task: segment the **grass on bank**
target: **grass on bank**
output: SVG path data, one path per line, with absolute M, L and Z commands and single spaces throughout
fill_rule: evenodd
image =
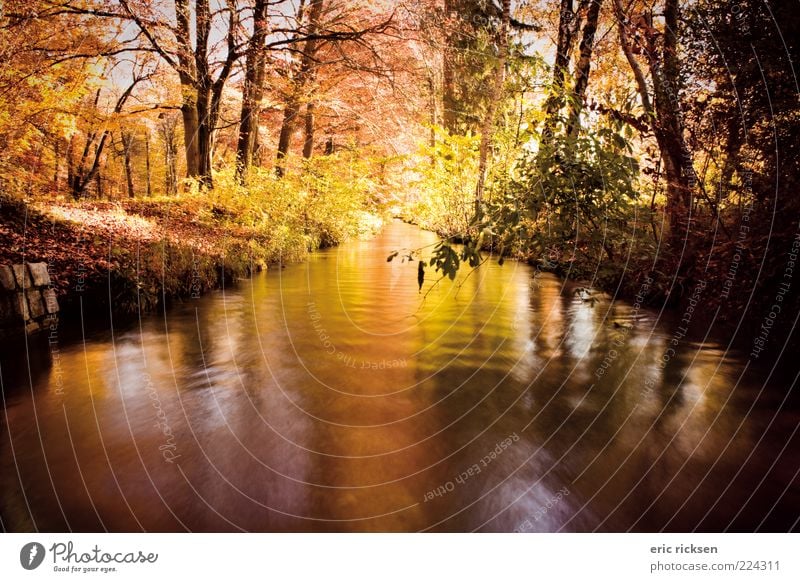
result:
M 275 263 L 299 261 L 311 250 L 372 234 L 381 227 L 380 186 L 371 178 L 368 164 L 345 152 L 308 163 L 305 169 L 278 180 L 271 171 L 254 168 L 245 187 L 237 182 L 232 169 L 225 169 L 215 175 L 214 189 L 204 190 L 190 182 L 178 196 L 112 200 L 86 199 L 76 202 L 63 195 L 22 199 L 0 194 L 0 263 L 47 262 L 63 309 L 70 310 L 77 292 L 111 304 L 118 313 L 155 309 L 163 300 L 201 293 L 220 284 Z

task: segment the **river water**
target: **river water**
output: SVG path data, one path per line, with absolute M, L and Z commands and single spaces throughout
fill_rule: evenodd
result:
M 609 300 L 581 301 L 558 278 L 518 263 L 489 261 L 472 274 L 440 282 L 427 294 L 433 275 L 419 294 L 415 264 L 385 260 L 391 251 L 432 244 L 434 235 L 395 221 L 377 238 L 315 253 L 304 263 L 277 268 L 136 322 L 82 335 L 79 329 L 59 329 L 50 344 L 37 339 L 4 352 L 0 360 L 5 412 L 0 421 L 0 514 L 6 531 L 424 531 L 735 531 L 796 529 L 800 507 L 797 402 L 787 398 L 788 382 L 748 371 L 745 358 L 707 339 L 701 343 L 677 332 L 680 318 Z

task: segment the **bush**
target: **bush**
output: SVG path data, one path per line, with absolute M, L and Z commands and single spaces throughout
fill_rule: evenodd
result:
M 370 203 L 376 185 L 371 177 L 369 160 L 360 161 L 355 153 L 346 151 L 305 161 L 302 171 L 291 173 L 280 179 L 269 169 L 251 168 L 246 186 L 238 182 L 231 167 L 215 174 L 215 188 L 206 194 L 207 202 L 200 212 L 200 218 L 206 221 L 225 224 L 232 229 L 249 229 L 252 235 L 252 250 L 268 263 L 278 260 L 297 260 L 313 249 L 337 244 L 346 240 L 374 233 L 383 224 Z
M 475 191 L 478 174 L 478 150 L 481 138 L 473 135 L 450 135 L 444 128 L 435 127 L 436 143 L 432 146 L 427 144 L 420 147 L 419 180 L 412 186 L 417 190 L 414 199 L 407 208 L 407 212 L 412 222 L 425 229 L 433 231 L 446 238 L 465 234 L 473 215 Z

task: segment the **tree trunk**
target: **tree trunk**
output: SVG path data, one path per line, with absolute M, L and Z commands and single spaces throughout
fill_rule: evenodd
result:
M 201 186 L 208 187 L 213 187 L 211 174 L 212 164 L 212 144 L 213 128 L 211 124 L 210 113 L 210 98 L 209 91 L 202 88 L 198 90 L 197 107 L 198 124 L 197 129 L 197 177 Z
M 586 22 L 583 28 L 582 39 L 579 48 L 579 58 L 575 70 L 575 85 L 573 89 L 567 128 L 567 137 L 574 137 L 580 129 L 580 115 L 584 104 L 586 92 L 588 85 L 595 36 L 597 29 L 600 10 L 603 0 L 591 0 L 586 17 Z
M 309 159 L 312 157 L 314 144 L 314 104 L 310 102 L 306 104 L 305 121 L 305 134 L 303 152 L 303 159 Z
M 254 7 L 253 23 L 253 32 L 248 44 L 245 67 L 245 75 L 237 150 L 237 177 L 240 182 L 245 182 L 249 170 L 253 162 L 259 128 L 259 118 L 261 101 L 263 97 L 263 87 L 266 61 L 264 45 L 268 28 L 268 0 L 256 0 Z
M 680 86 L 680 64 L 677 56 L 679 13 L 678 0 L 664 0 L 664 19 L 665 23 L 663 35 L 657 33 L 650 22 L 646 23 L 644 30 L 638 37 L 648 64 L 653 87 L 653 96 L 651 100 L 646 78 L 634 55 L 633 42 L 627 29 L 632 25 L 624 11 L 621 0 L 614 0 L 614 9 L 619 28 L 620 43 L 633 72 L 643 107 L 656 138 L 664 165 L 667 204 L 666 211 L 673 244 L 679 244 L 679 226 L 687 221 L 691 207 L 692 191 L 696 184 L 692 156 L 684 140 L 679 92 Z
M 197 177 L 199 174 L 199 159 L 198 136 L 199 128 L 198 117 L 198 113 L 194 98 L 190 96 L 185 96 L 181 109 L 184 131 L 184 144 L 186 163 L 186 168 L 188 177 Z M 183 87 L 181 91 L 186 92 L 194 93 L 193 87 Z
M 542 141 L 549 141 L 554 134 L 558 119 L 558 115 L 564 104 L 564 92 L 565 80 L 568 70 L 576 32 L 579 26 L 579 16 L 588 0 L 582 0 L 577 10 L 573 11 L 573 0 L 561 0 L 559 15 L 559 24 L 555 60 L 552 74 L 551 91 L 545 103 L 545 119 L 542 137 Z
M 167 195 L 175 195 L 177 192 L 177 160 L 178 146 L 176 142 L 176 128 L 177 118 L 169 115 L 162 115 L 159 128 L 163 143 L 165 158 L 165 190 Z
M 488 151 L 492 136 L 498 102 L 502 99 L 503 89 L 505 78 L 505 67 L 508 50 L 508 35 L 510 20 L 510 0 L 502 0 L 502 22 L 498 40 L 498 58 L 496 63 L 493 93 L 483 122 L 479 154 L 479 160 L 478 179 L 475 196 L 475 214 L 477 218 L 481 218 L 485 179 L 488 156 Z
M 452 134 L 457 133 L 457 98 L 455 94 L 455 73 L 454 68 L 455 40 L 455 33 L 451 32 L 446 32 L 445 37 L 442 59 L 442 115 L 444 127 Z M 445 19 L 456 12 L 452 0 L 445 0 L 444 5 L 444 13 Z
M 218 63 L 216 53 L 212 64 L 210 55 L 217 49 L 208 47 L 212 32 L 212 12 L 209 0 L 194 0 L 195 23 L 193 28 L 188 0 L 174 0 L 176 13 L 175 35 L 177 46 L 177 63 L 155 43 L 156 50 L 166 58 L 178 72 L 182 90 L 182 113 L 184 125 L 184 142 L 186 153 L 188 176 L 197 178 L 203 187 L 213 188 L 212 163 L 215 130 L 219 114 L 222 91 L 238 56 L 237 47 L 237 32 L 239 28 L 239 10 L 234 2 L 226 2 L 229 19 L 226 32 L 227 54 Z M 212 79 L 212 69 L 217 70 L 216 64 L 221 64 L 216 79 Z M 140 29 L 146 30 L 145 26 L 139 22 Z M 196 42 L 192 45 L 192 32 Z
M 234 64 L 239 58 L 238 37 L 242 28 L 239 18 L 242 9 L 235 0 L 214 3 L 213 11 L 209 0 L 193 0 L 194 23 L 189 0 L 173 0 L 175 15 L 175 25 L 167 27 L 174 33 L 174 41 L 168 50 L 159 35 L 152 28 L 152 24 L 134 13 L 127 2 L 119 3 L 129 19 L 137 25 L 141 37 L 148 41 L 151 49 L 169 64 L 178 74 L 181 88 L 181 111 L 184 127 L 184 144 L 188 177 L 198 178 L 202 186 L 212 187 L 212 157 L 215 131 L 223 88 L 231 73 Z M 227 52 L 223 53 L 219 48 L 218 35 L 212 33 L 212 20 L 221 13 L 228 13 L 227 30 L 223 37 L 227 44 Z M 218 71 L 215 80 L 211 74 Z
M 74 149 L 75 134 L 72 134 L 67 143 L 66 157 L 67 187 L 70 192 L 74 192 L 74 186 L 76 171 L 75 172 Z
M 54 162 L 53 185 L 53 189 L 57 194 L 60 184 L 60 167 L 61 143 L 60 138 L 56 138 L 53 145 L 54 153 Z
M 278 150 L 276 156 L 276 175 L 282 177 L 285 173 L 285 159 L 291 149 L 291 139 L 296 118 L 300 111 L 301 98 L 308 82 L 313 76 L 314 59 L 317 48 L 317 40 L 311 36 L 305 43 L 300 64 L 287 100 L 279 136 Z M 314 35 L 318 29 L 323 7 L 323 0 L 311 0 L 309 4 L 309 12 L 308 35 Z
M 655 133 L 664 158 L 667 183 L 667 211 L 673 236 L 678 234 L 677 226 L 687 220 L 691 209 L 692 199 L 692 191 L 697 181 L 693 166 L 692 156 L 685 141 L 680 98 L 680 66 L 677 55 L 677 35 L 679 23 L 679 13 L 678 0 L 665 0 L 664 11 L 665 26 L 662 51 L 648 49 L 647 53 L 654 90 L 654 104 L 657 120 Z
M 299 111 L 299 105 L 296 100 L 290 97 L 290 101 L 286 104 L 280 131 L 276 158 L 277 160 L 275 171 L 278 177 L 283 177 L 285 173 L 284 160 L 289 151 L 291 140 L 291 136 L 294 126 L 294 121 Z
M 97 133 L 93 132 L 88 135 L 80 161 L 75 169 L 71 182 L 71 193 L 76 200 L 83 197 L 86 189 L 91 182 L 99 173 L 100 165 L 105 145 L 111 134 L 109 130 L 105 128 L 95 148 L 92 165 L 87 170 L 86 165 L 92 145 L 95 141 Z M 119 114 L 136 85 L 143 79 L 135 76 L 133 81 L 118 99 L 113 109 L 113 114 Z M 100 90 L 98 89 L 95 98 L 95 111 L 99 102 Z M 101 190 L 101 183 L 99 177 L 97 188 L 99 197 Z
M 207 75 L 201 77 L 196 90 L 195 110 L 196 120 L 196 136 L 193 141 L 193 145 L 196 149 L 196 176 L 202 187 L 213 188 L 213 154 L 216 129 L 220 111 L 222 91 L 231 67 L 226 63 L 225 67 L 227 71 L 220 72 L 218 79 L 212 83 Z M 190 123 L 195 123 L 193 118 Z
M 177 69 L 180 80 L 181 92 L 181 112 L 184 130 L 184 148 L 185 152 L 187 177 L 197 177 L 199 173 L 199 151 L 197 142 L 199 125 L 195 80 L 197 76 L 196 65 L 191 38 L 191 16 L 188 0 L 174 0 L 177 24 L 176 29 L 177 60 L 178 64 Z
M 620 44 L 633 73 L 639 95 L 649 123 L 652 127 L 654 121 L 655 114 L 653 108 L 646 79 L 643 71 L 635 57 L 630 37 L 627 30 L 627 17 L 624 11 L 621 0 L 614 0 L 614 10 L 619 32 Z
M 94 174 L 94 178 L 96 185 L 96 198 L 102 198 L 103 194 L 103 182 L 101 173 L 98 166 L 98 170 Z
M 430 157 L 431 166 L 435 166 L 436 162 L 436 155 L 435 151 L 436 143 L 436 129 L 438 123 L 436 85 L 435 78 L 435 74 L 432 70 L 428 77 L 428 82 L 430 97 L 430 119 L 429 142 L 429 146 L 431 150 Z
M 151 163 L 150 146 L 150 131 L 151 130 L 147 129 L 145 135 L 145 151 L 146 173 L 146 193 L 147 197 L 152 197 Z
M 121 138 L 123 150 L 123 157 L 126 180 L 126 187 L 128 198 L 135 198 L 135 192 L 133 176 L 132 160 L 133 134 L 122 130 L 121 134 Z

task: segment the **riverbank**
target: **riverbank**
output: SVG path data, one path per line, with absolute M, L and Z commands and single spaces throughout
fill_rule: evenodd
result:
M 335 236 L 326 235 L 325 224 L 290 224 L 276 216 L 271 224 L 253 223 L 245 214 L 195 194 L 181 197 L 115 201 L 66 201 L 62 199 L 38 199 L 25 201 L 4 196 L 0 197 L 0 264 L 39 262 L 47 264 L 64 319 L 78 316 L 79 298 L 97 308 L 111 308 L 120 315 L 153 310 L 176 299 L 194 297 L 271 266 L 302 260 L 308 251 L 340 242 Z M 379 228 L 380 218 L 368 214 L 359 229 L 365 232 Z
M 613 260 L 604 253 L 592 254 L 574 247 L 552 248 L 549 258 L 532 251 L 525 241 L 505 249 L 504 256 L 531 266 L 538 272 L 551 273 L 563 280 L 564 293 L 571 296 L 576 289 L 587 289 L 590 294 L 605 294 L 614 299 L 628 302 L 637 309 L 647 307 L 684 322 L 682 335 L 699 342 L 714 341 L 749 354 L 752 361 L 771 366 L 786 350 L 795 351 L 800 347 L 800 336 L 792 318 L 780 316 L 783 312 L 795 313 L 800 306 L 800 295 L 791 281 L 800 247 L 800 230 L 795 233 L 775 233 L 776 249 L 761 257 L 744 260 L 745 250 L 742 242 L 728 238 L 717 242 L 711 250 L 704 250 L 702 238 L 687 240 L 682 253 L 656 252 L 660 247 L 649 248 L 639 242 L 641 248 L 626 248 Z M 441 238 L 456 244 L 465 242 L 462 236 L 439 232 L 407 213 L 400 217 L 405 222 L 435 233 Z M 483 245 L 484 252 L 497 252 L 490 241 Z
M 615 298 L 633 302 L 637 301 L 648 307 L 676 306 L 681 298 L 676 294 L 671 296 L 670 289 L 677 282 L 672 280 L 662 271 L 657 269 L 652 257 L 643 255 L 635 256 L 627 256 L 623 262 L 615 262 L 603 257 L 575 259 L 570 261 L 560 260 L 551 260 L 532 251 L 523 243 L 502 250 L 503 259 L 520 261 L 534 268 L 536 272 L 544 272 L 551 273 L 562 279 L 568 288 L 587 287 L 609 294 Z M 440 238 L 459 245 L 464 244 L 465 238 L 462 233 L 453 234 L 436 229 L 408 213 L 403 213 L 397 217 L 406 223 L 436 234 Z M 489 239 L 483 245 L 481 250 L 486 253 L 498 253 L 494 243 Z M 577 255 L 572 248 L 564 248 L 558 253 L 560 256 Z

